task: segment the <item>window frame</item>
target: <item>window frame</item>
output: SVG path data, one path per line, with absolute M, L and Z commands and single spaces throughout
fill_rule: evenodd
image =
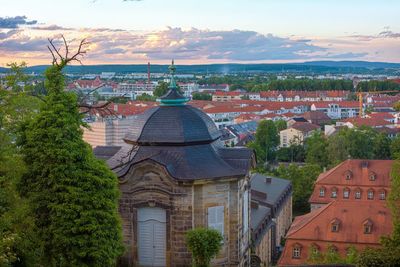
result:
M 335 187 L 331 189 L 331 198 L 337 198 L 338 193 L 338 189 Z
M 361 199 L 362 197 L 362 193 L 360 189 L 357 189 L 355 192 L 355 199 Z M 359 197 L 356 196 L 360 195 L 359 196 Z
M 343 188 L 343 198 L 345 199 L 349 199 L 350 197 L 350 189 L 349 188 L 345 188 L 344 190 Z
M 374 190 L 373 189 L 369 189 L 367 192 L 367 199 L 369 200 L 373 200 L 374 198 Z
M 319 197 L 325 197 L 325 191 L 326 191 L 325 187 L 321 187 L 319 193 Z
M 382 200 L 386 200 L 386 191 L 385 190 L 381 190 L 379 193 L 379 199 Z
M 300 259 L 301 257 L 301 247 L 299 245 L 295 245 L 294 247 L 293 245 L 292 252 L 292 258 L 296 259 Z

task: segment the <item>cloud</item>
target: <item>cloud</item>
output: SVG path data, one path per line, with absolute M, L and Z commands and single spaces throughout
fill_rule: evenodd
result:
M 384 30 L 386 31 L 383 31 L 379 33 L 379 37 L 392 38 L 400 38 L 400 33 L 395 33 L 389 30 Z
M 31 29 L 37 30 L 52 31 L 69 30 L 75 30 L 72 28 L 68 28 L 56 25 L 48 25 L 46 26 L 41 26 L 31 27 Z
M 17 28 L 7 29 L 0 29 L 0 53 L 16 60 L 35 61 L 42 60 L 41 64 L 49 62 L 50 56 L 47 50 L 48 38 L 59 38 L 61 33 L 75 45 L 84 37 L 91 43 L 84 62 L 88 64 L 107 63 L 120 63 L 165 62 L 173 58 L 183 63 L 189 63 L 260 62 L 295 62 L 311 60 L 327 60 L 331 59 L 340 60 L 359 60 L 392 61 L 399 60 L 398 34 L 387 29 L 375 35 L 358 35 L 324 38 L 313 37 L 309 38 L 294 36 L 278 36 L 274 34 L 263 34 L 254 31 L 238 30 L 215 30 L 191 28 L 168 27 L 162 30 L 150 32 L 104 28 L 67 28 L 56 25 L 40 25 L 36 23 Z M 360 38 L 370 41 L 360 42 Z
M 0 28 L 5 29 L 15 29 L 19 27 L 21 25 L 32 25 L 37 24 L 37 21 L 35 20 L 28 21 L 26 16 L 16 16 L 14 17 L 0 17 Z

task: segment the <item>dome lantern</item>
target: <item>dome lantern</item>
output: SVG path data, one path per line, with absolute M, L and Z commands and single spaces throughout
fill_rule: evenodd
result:
M 169 69 L 170 77 L 170 83 L 168 87 L 168 92 L 164 95 L 160 97 L 160 98 L 156 100 L 159 101 L 161 106 L 178 106 L 185 105 L 189 100 L 189 99 L 185 97 L 180 93 L 176 84 L 174 75 L 175 75 L 176 68 L 174 64 L 174 60 L 172 60 L 172 62 L 168 69 Z

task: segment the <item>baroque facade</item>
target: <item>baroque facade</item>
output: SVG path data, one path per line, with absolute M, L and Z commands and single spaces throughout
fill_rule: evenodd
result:
M 175 68 L 173 64 L 170 68 L 171 74 L 170 91 L 160 99 L 160 106 L 152 108 L 140 115 L 124 139 L 125 143 L 117 149 L 113 147 L 97 147 L 94 151 L 98 157 L 106 159 L 110 167 L 119 177 L 121 195 L 119 208 L 123 224 L 123 235 L 126 246 L 126 253 L 119 262 L 119 266 L 191 266 L 191 255 L 185 242 L 185 235 L 188 230 L 198 227 L 207 227 L 217 229 L 223 236 L 223 244 L 220 253 L 213 261 L 213 266 L 248 266 L 250 259 L 250 202 L 249 198 L 250 178 L 249 170 L 254 164 L 255 160 L 253 152 L 246 148 L 225 148 L 220 139 L 220 133 L 211 119 L 198 109 L 186 104 L 187 100 L 178 92 L 174 79 Z

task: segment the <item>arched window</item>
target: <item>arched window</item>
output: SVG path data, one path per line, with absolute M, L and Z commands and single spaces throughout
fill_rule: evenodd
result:
M 301 258 L 301 245 L 297 243 L 293 246 L 292 251 L 292 258 L 298 259 Z
M 359 189 L 356 189 L 355 194 L 355 199 L 361 199 L 361 189 L 357 188 Z
M 373 189 L 369 189 L 367 192 L 367 199 L 370 200 L 374 199 L 374 193 Z
M 340 220 L 339 220 L 335 218 L 335 219 L 331 221 L 331 232 L 338 232 L 340 227 Z
M 385 200 L 386 198 L 386 191 L 383 189 L 382 189 L 379 194 L 379 199 L 381 200 Z
M 376 179 L 376 174 L 374 172 L 370 172 L 369 176 L 369 180 L 371 181 L 375 181 Z
M 335 187 L 333 189 L 332 187 L 331 194 L 331 198 L 336 198 L 337 196 L 338 189 Z
M 350 189 L 348 188 L 344 188 L 343 193 L 343 198 L 348 199 L 350 195 Z
M 326 196 L 325 195 L 325 188 L 323 187 L 321 187 L 319 192 L 319 196 L 322 197 Z
M 367 219 L 363 224 L 364 234 L 371 234 L 372 232 L 373 223 L 372 222 L 370 219 Z

